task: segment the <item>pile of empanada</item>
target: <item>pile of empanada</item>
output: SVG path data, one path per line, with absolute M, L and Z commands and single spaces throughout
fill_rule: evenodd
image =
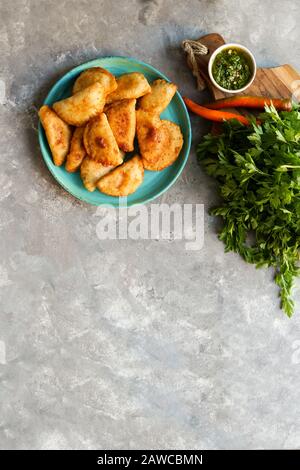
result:
M 133 193 L 142 184 L 145 170 L 160 171 L 172 164 L 179 156 L 183 143 L 183 137 L 179 126 L 171 121 L 160 119 L 160 115 L 172 99 L 177 89 L 176 85 L 161 79 L 156 80 L 150 85 L 143 74 L 135 72 L 122 75 L 116 78 L 104 68 L 96 67 L 82 72 L 74 83 L 72 96 L 57 102 L 51 107 L 43 105 L 38 113 L 45 132 L 55 165 L 60 166 L 65 163 L 65 169 L 69 172 L 80 170 L 82 182 L 88 191 L 98 190 L 112 196 L 126 196 Z M 132 157 L 127 158 L 126 153 L 135 151 L 135 135 L 137 138 L 139 149 Z

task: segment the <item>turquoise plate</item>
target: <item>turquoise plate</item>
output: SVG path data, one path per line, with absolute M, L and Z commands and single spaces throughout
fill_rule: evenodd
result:
M 163 194 L 177 180 L 185 165 L 189 154 L 191 142 L 191 126 L 187 110 L 180 94 L 177 92 L 168 107 L 162 114 L 162 118 L 171 120 L 180 126 L 184 137 L 184 144 L 179 157 L 174 164 L 162 171 L 158 172 L 145 171 L 144 181 L 135 193 L 124 199 L 105 195 L 97 190 L 91 193 L 85 189 L 80 178 L 79 172 L 75 173 L 69 173 L 62 167 L 58 167 L 53 164 L 51 153 L 46 138 L 44 131 L 39 122 L 39 140 L 42 154 L 47 166 L 54 177 L 64 189 L 77 198 L 88 203 L 95 205 L 130 206 L 146 203 Z M 134 71 L 143 73 L 150 83 L 157 78 L 162 78 L 168 80 L 164 75 L 153 67 L 147 64 L 132 58 L 124 57 L 104 57 L 83 64 L 71 70 L 58 81 L 53 87 L 45 100 L 44 104 L 51 105 L 56 101 L 63 99 L 71 95 L 71 90 L 74 82 L 78 75 L 84 70 L 92 67 L 99 66 L 107 69 L 116 76 Z

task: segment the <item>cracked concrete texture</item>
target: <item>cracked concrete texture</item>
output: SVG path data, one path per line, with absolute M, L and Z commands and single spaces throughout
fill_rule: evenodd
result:
M 127 240 L 99 241 L 96 235 L 97 216 L 96 209 L 76 201 L 55 183 L 42 161 L 36 135 L 36 112 L 48 90 L 62 74 L 77 64 L 104 55 L 129 55 L 143 60 L 158 68 L 178 84 L 181 92 L 202 101 L 205 96 L 196 91 L 193 78 L 187 68 L 179 46 L 182 39 L 218 30 L 229 41 L 241 42 L 253 49 L 260 65 L 274 65 L 288 62 L 299 68 L 300 43 L 299 36 L 300 7 L 296 1 L 218 0 L 163 1 L 53 0 L 2 0 L 0 7 L 0 37 L 1 59 L 0 82 L 0 142 L 2 169 L 0 177 L 0 225 L 1 235 L 0 288 L 1 298 L 0 321 L 0 449 L 187 448 L 300 448 L 300 300 L 298 283 L 296 316 L 289 321 L 278 308 L 277 290 L 270 271 L 253 269 L 233 254 L 224 254 L 223 245 L 216 239 L 216 222 L 206 215 L 204 248 L 196 252 L 185 251 L 184 242 L 131 241 Z M 182 177 L 161 201 L 203 203 L 206 209 L 216 200 L 215 185 L 196 165 L 194 148 Z M 209 128 L 193 117 L 194 141 Z

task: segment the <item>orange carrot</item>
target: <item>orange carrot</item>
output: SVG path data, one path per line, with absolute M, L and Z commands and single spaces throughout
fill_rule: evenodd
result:
M 187 106 L 191 111 L 200 116 L 206 119 L 217 122 L 222 122 L 225 120 L 235 119 L 245 125 L 250 125 L 250 120 L 243 116 L 233 113 L 222 111 L 212 110 L 199 105 L 188 98 L 184 97 L 184 101 Z
M 273 104 L 276 109 L 280 111 L 292 111 L 292 103 L 290 99 L 273 99 L 265 97 L 249 96 L 234 96 L 236 97 L 231 97 L 217 100 L 211 103 L 205 104 L 205 107 L 217 110 L 225 108 L 240 107 L 251 108 L 264 109 L 265 105 L 271 106 L 269 105 Z

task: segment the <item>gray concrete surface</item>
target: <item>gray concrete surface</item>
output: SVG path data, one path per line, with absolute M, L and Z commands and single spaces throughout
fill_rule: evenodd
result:
M 182 39 L 214 31 L 222 33 L 227 40 L 239 41 L 253 49 L 260 65 L 273 65 L 288 62 L 299 68 L 300 40 L 299 34 L 300 8 L 297 1 L 215 0 L 157 1 L 65 0 L 2 0 L 0 5 L 1 97 L 0 120 L 0 225 L 1 235 L 0 284 L 1 292 L 0 327 L 0 445 L 1 449 L 188 448 L 300 448 L 300 306 L 299 283 L 295 296 L 298 302 L 296 315 L 289 321 L 278 308 L 277 291 L 270 271 L 253 269 L 233 254 L 226 254 L 216 236 L 216 222 L 206 215 L 204 248 L 199 251 L 186 251 L 184 242 L 116 240 L 100 241 L 96 235 L 97 218 L 96 209 L 75 200 L 56 184 L 43 163 L 37 141 L 36 112 L 48 90 L 62 74 L 77 64 L 103 55 L 120 54 L 134 56 L 156 66 L 177 83 L 183 93 L 202 100 L 203 96 L 196 91 L 179 46 Z M 205 210 L 216 200 L 215 185 L 197 166 L 193 149 L 183 175 L 177 183 L 162 199 L 166 202 L 205 203 Z M 193 117 L 194 143 L 208 128 Z

